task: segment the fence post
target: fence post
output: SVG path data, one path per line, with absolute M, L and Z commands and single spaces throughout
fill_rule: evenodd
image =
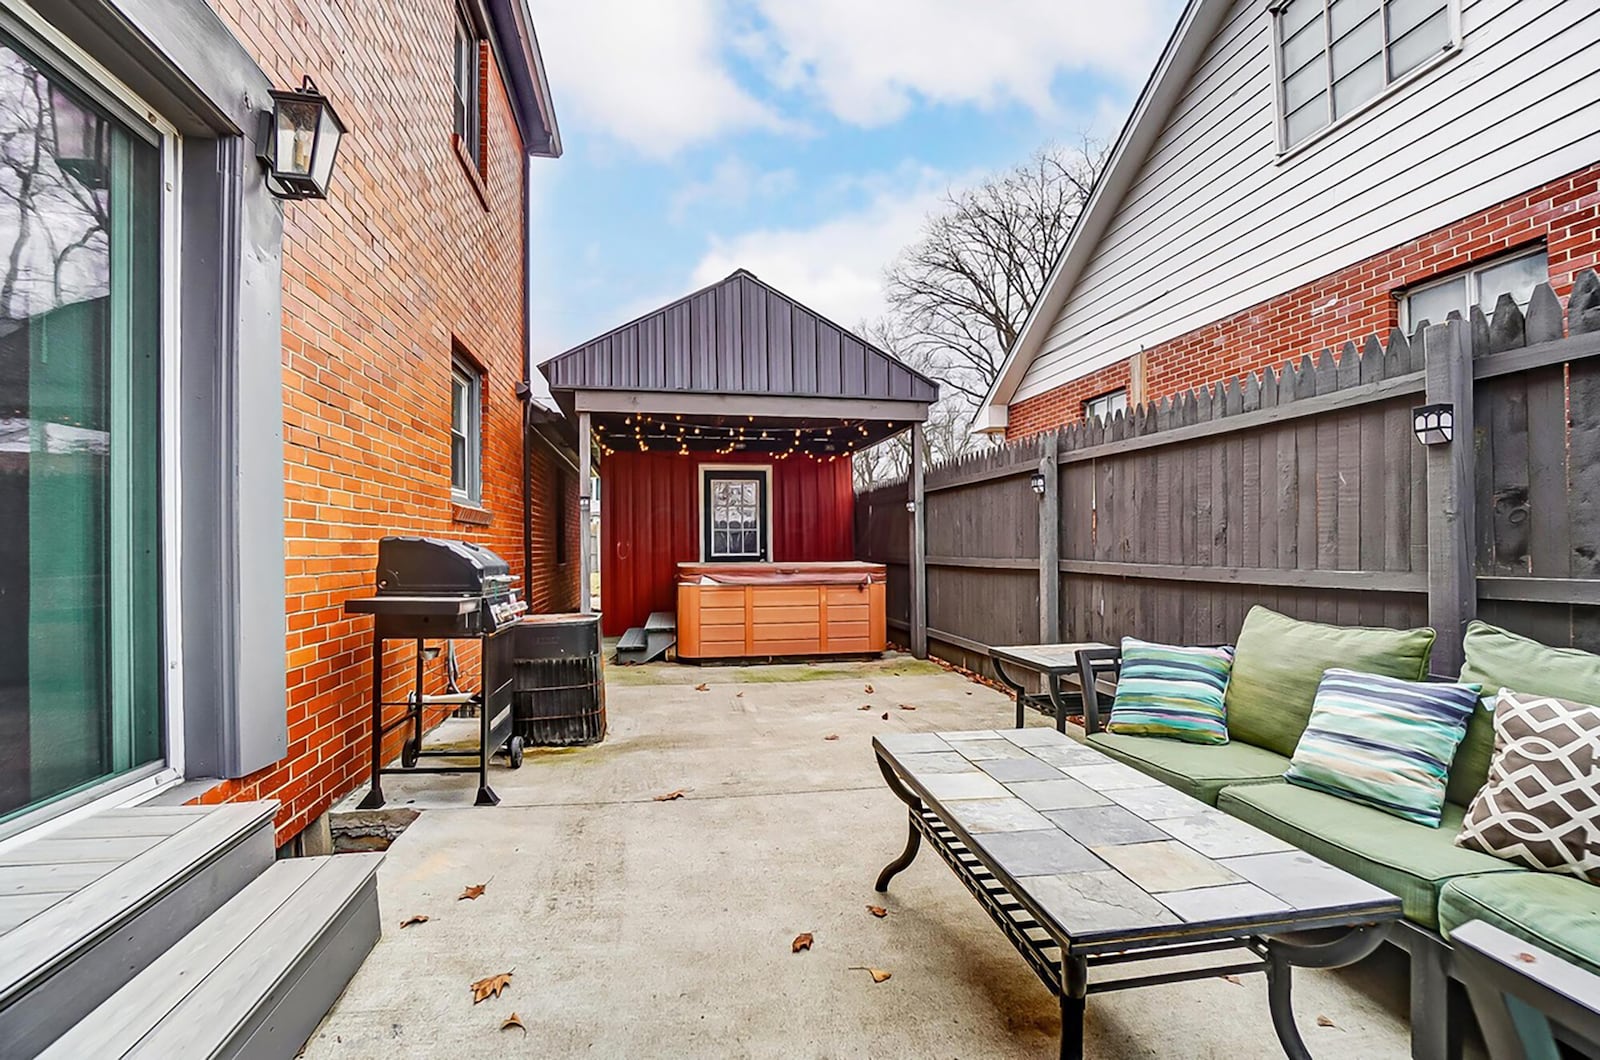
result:
M 1450 674 L 1458 673 L 1462 660 L 1462 640 L 1467 622 L 1476 615 L 1477 590 L 1475 571 L 1475 447 L 1472 352 L 1465 324 L 1458 319 L 1427 328 L 1424 337 L 1426 397 L 1427 403 L 1447 403 L 1453 406 L 1453 442 L 1428 447 L 1426 466 L 1428 501 L 1428 619 L 1439 635 L 1432 654 L 1435 672 Z
M 1058 434 L 1050 431 L 1044 438 L 1042 455 L 1038 467 L 1044 481 L 1044 492 L 1039 497 L 1039 626 L 1039 638 L 1042 643 L 1060 642 L 1060 536 L 1059 475 L 1057 459 L 1058 449 Z
M 910 535 L 910 644 L 913 656 L 920 659 L 927 658 L 927 621 L 926 532 L 924 486 L 924 425 L 919 422 L 912 425 L 910 472 L 908 481 L 911 506 Z

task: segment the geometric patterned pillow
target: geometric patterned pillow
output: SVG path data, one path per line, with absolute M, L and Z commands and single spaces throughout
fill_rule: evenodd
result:
M 1547 697 L 1528 696 L 1501 689 L 1494 715 L 1495 747 L 1487 784 L 1479 791 L 1469 808 L 1456 844 L 1541 870 L 1575 876 L 1600 885 L 1600 708 Z
M 1116 693 L 1106 729 L 1115 734 L 1162 737 L 1201 744 L 1224 744 L 1228 742 L 1224 698 L 1235 655 L 1231 647 L 1194 647 L 1159 645 L 1124 636 Z
M 1441 822 L 1449 766 L 1473 712 L 1479 708 L 1479 684 L 1419 682 L 1337 668 L 1328 668 L 1318 686 L 1310 718 L 1284 776 L 1291 784 L 1313 788 L 1366 804 L 1396 816 L 1436 828 Z

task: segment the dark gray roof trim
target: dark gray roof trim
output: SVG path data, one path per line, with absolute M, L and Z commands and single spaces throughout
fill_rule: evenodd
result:
M 549 87 L 532 20 L 525 0 L 484 0 L 501 67 L 512 102 L 515 117 L 527 153 L 552 158 L 561 156 L 562 147 Z
M 896 399 L 931 403 L 938 399 L 938 385 L 890 355 L 740 269 L 725 279 L 693 293 L 559 355 L 539 366 L 555 391 L 610 389 L 817 397 Z

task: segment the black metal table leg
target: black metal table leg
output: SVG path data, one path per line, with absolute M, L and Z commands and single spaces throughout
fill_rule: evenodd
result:
M 991 661 L 997 675 L 1001 682 L 1014 690 L 1016 706 L 1016 716 L 1015 727 L 1019 729 L 1025 726 L 1025 716 L 1024 711 L 1027 695 L 1023 685 L 1013 680 L 1005 670 L 1000 660 L 992 657 Z
M 359 809 L 376 809 L 385 805 L 381 785 L 382 749 L 382 661 L 383 639 L 375 630 L 373 635 L 371 696 L 372 700 L 371 739 L 371 782 L 369 792 L 359 804 Z
M 1292 968 L 1296 966 L 1314 968 L 1338 968 L 1357 962 L 1373 953 L 1384 942 L 1385 931 L 1374 924 L 1355 928 L 1332 941 L 1319 943 L 1298 943 L 1285 939 L 1273 938 L 1264 940 L 1269 1008 L 1274 1029 L 1288 1060 L 1312 1060 L 1298 1030 L 1292 1008 Z
M 875 884 L 875 891 L 885 893 L 892 878 L 911 864 L 919 852 L 921 836 L 916 823 L 923 807 L 919 798 L 904 786 L 885 759 L 879 757 L 877 761 L 881 772 L 892 792 L 909 807 L 907 846 L 900 855 L 882 869 Z
M 1058 732 L 1065 733 L 1065 726 L 1067 714 L 1067 707 L 1062 694 L 1059 676 L 1050 672 L 1047 676 L 1047 685 L 1049 696 L 1055 712 L 1056 728 Z
M 1086 959 L 1081 957 L 1068 957 L 1062 961 L 1062 979 L 1060 997 L 1062 1024 L 1060 1051 L 1061 1060 L 1082 1060 L 1084 1045 L 1084 1025 L 1088 979 Z

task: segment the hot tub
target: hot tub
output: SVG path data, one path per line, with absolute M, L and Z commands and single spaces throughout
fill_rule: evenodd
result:
M 678 564 L 677 654 L 680 659 L 729 659 L 881 653 L 886 648 L 885 567 L 877 563 L 844 562 L 834 563 Z

